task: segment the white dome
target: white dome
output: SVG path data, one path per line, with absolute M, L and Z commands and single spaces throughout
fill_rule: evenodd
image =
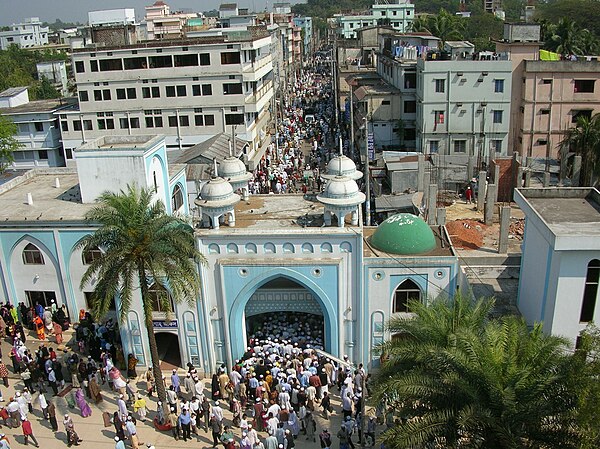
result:
M 318 201 L 324 204 L 343 206 L 349 206 L 362 203 L 365 199 L 364 193 L 360 192 L 356 181 L 344 176 L 336 176 L 328 180 L 323 193 L 317 196 Z
M 351 159 L 344 155 L 340 155 L 331 159 L 327 165 L 326 174 L 322 176 L 326 179 L 330 179 L 336 176 L 344 176 L 354 180 L 360 179 L 363 176 L 361 171 L 357 171 L 355 163 Z
M 226 179 L 231 178 L 235 178 L 241 175 L 246 175 L 247 172 L 245 164 L 239 159 L 235 157 L 230 156 L 221 161 L 219 168 L 219 173 L 222 178 Z
M 207 208 L 218 208 L 233 205 L 240 200 L 240 196 L 233 193 L 233 188 L 229 182 L 220 177 L 214 177 L 202 187 L 199 198 L 194 201 L 196 205 Z

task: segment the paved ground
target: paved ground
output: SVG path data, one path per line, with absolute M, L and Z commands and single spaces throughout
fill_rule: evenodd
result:
M 49 423 L 43 419 L 37 400 L 38 393 L 34 394 L 34 416 L 30 416 L 34 432 L 42 448 L 47 449 L 66 447 L 64 426 L 62 424 L 62 417 L 66 412 L 71 415 L 77 432 L 84 441 L 81 446 L 87 449 L 110 449 L 114 447 L 114 427 L 104 428 L 102 418 L 102 412 L 107 411 L 112 414 L 116 409 L 116 395 L 104 385 L 103 390 L 104 401 L 97 406 L 90 404 L 93 412 L 91 417 L 85 418 L 81 417 L 78 409 L 69 409 L 65 399 L 58 397 L 52 398 L 57 408 L 57 418 L 59 422 L 59 431 L 55 433 L 51 430 Z M 181 440 L 175 441 L 170 434 L 157 431 L 153 428 L 152 424 L 150 420 L 144 423 L 138 422 L 138 430 L 141 442 L 154 444 L 157 449 L 170 448 L 174 449 L 183 448 L 212 448 L 212 438 L 210 433 L 206 433 L 200 430 L 199 435 L 186 443 Z M 316 416 L 317 424 L 317 435 L 325 425 L 334 436 L 339 428 L 341 413 L 334 413 L 330 420 L 325 420 L 319 412 Z M 0 431 L 6 434 L 11 442 L 11 448 L 24 447 L 24 440 L 20 429 L 10 429 L 4 426 Z M 0 387 L 6 404 L 9 397 L 13 395 L 16 389 L 21 390 L 23 385 L 16 375 L 12 375 L 12 367 L 8 366 L 11 373 L 9 388 Z M 306 441 L 306 436 L 300 436 L 296 443 L 296 447 L 302 449 L 315 449 L 320 448 L 319 442 Z M 11 350 L 9 345 L 4 339 L 1 344 L 2 352 L 5 356 L 5 362 L 10 366 L 10 361 L 7 356 Z M 26 345 L 32 349 L 36 349 L 41 343 L 30 334 Z M 149 401 L 150 417 L 153 417 L 156 409 L 156 396 Z M 332 402 L 335 410 L 340 410 L 339 401 L 336 396 Z M 231 414 L 226 412 L 225 425 L 231 425 Z M 137 382 L 138 388 L 145 389 L 145 382 Z M 47 345 L 52 347 L 56 347 L 52 339 Z M 338 439 L 333 438 L 334 447 L 337 447 Z M 70 338 L 71 333 L 65 333 L 66 339 Z M 240 435 L 239 427 L 235 432 L 236 436 Z M 261 432 L 261 439 L 266 438 L 265 434 Z M 50 398 L 51 390 L 47 397 Z

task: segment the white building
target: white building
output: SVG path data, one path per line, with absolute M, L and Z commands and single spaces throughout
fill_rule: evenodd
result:
M 182 38 L 185 33 L 185 28 L 189 20 L 199 18 L 199 13 L 172 12 L 169 5 L 161 0 L 157 0 L 153 5 L 145 7 L 145 18 L 146 40 L 163 39 L 173 39 Z
M 528 323 L 542 322 L 546 333 L 566 337 L 576 346 L 580 332 L 591 322 L 600 323 L 599 293 L 600 271 L 600 192 L 595 188 L 553 188 L 535 189 L 516 189 L 515 200 L 526 216 L 526 222 L 522 249 L 521 270 L 517 305 Z
M 101 10 L 88 12 L 88 22 L 91 27 L 97 26 L 118 25 L 131 25 L 135 24 L 135 10 L 132 8 L 120 8 L 122 9 Z
M 495 55 L 490 52 L 474 53 L 472 44 L 465 42 L 446 42 L 444 52 L 428 53 L 425 60 L 421 59 L 417 60 L 417 150 L 426 153 L 436 153 L 448 155 L 477 156 L 481 162 L 488 158 L 508 154 L 507 147 L 510 117 L 512 66 L 507 55 Z
M 388 25 L 400 32 L 407 32 L 414 18 L 414 4 L 407 0 L 397 0 L 394 2 L 379 4 L 373 4 L 367 14 L 338 14 L 334 15 L 334 19 L 337 25 L 337 34 L 346 39 L 356 39 L 357 35 L 356 31 L 360 28 L 368 26 L 384 25 Z
M 47 78 L 56 88 L 58 92 L 60 92 L 62 96 L 69 96 L 68 87 L 68 81 L 67 70 L 65 61 L 44 61 L 36 64 L 37 71 L 39 80 L 43 77 Z
M 249 159 L 260 158 L 270 141 L 266 131 L 270 118 L 269 106 L 273 93 L 273 71 L 270 51 L 271 37 L 264 26 L 230 36 L 196 38 L 183 41 L 164 41 L 151 46 L 143 44 L 75 50 L 72 57 L 79 100 L 79 110 L 60 115 L 65 148 L 75 148 L 108 132 L 114 135 L 141 135 L 160 132 L 165 135 L 168 148 L 189 147 L 219 133 L 231 134 L 234 128 L 239 137 L 250 142 Z
M 65 166 L 68 155 L 65 155 L 61 141 L 61 135 L 56 114 L 72 108 L 74 103 L 59 99 L 32 101 L 26 101 L 10 107 L 2 107 L 4 102 L 0 102 L 0 114 L 11 119 L 17 125 L 17 133 L 15 137 L 22 147 L 13 153 L 14 161 L 11 167 L 18 168 L 51 167 Z M 0 98 L 5 95 L 6 91 L 0 94 Z M 27 89 L 23 88 L 26 94 Z
M 0 32 L 0 49 L 7 49 L 12 43 L 22 48 L 28 48 L 42 46 L 48 44 L 48 39 L 49 27 L 42 27 L 42 23 L 38 17 L 33 17 L 24 20 L 22 23 L 11 25 L 10 30 Z

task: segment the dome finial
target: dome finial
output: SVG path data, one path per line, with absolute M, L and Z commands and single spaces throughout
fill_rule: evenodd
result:
M 229 149 L 229 156 L 232 157 L 233 155 L 233 148 L 231 139 L 228 139 Z
M 218 167 L 216 158 L 213 158 L 213 162 L 214 178 L 217 178 L 218 176 Z
M 339 151 L 340 151 L 339 155 L 342 156 L 343 156 L 343 143 L 341 135 L 339 138 Z

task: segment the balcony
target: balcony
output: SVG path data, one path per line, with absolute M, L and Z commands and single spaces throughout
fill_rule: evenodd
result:
M 273 95 L 273 81 L 269 80 L 262 85 L 260 89 L 253 91 L 250 95 L 246 95 L 245 100 L 245 112 L 260 112 L 271 99 Z

